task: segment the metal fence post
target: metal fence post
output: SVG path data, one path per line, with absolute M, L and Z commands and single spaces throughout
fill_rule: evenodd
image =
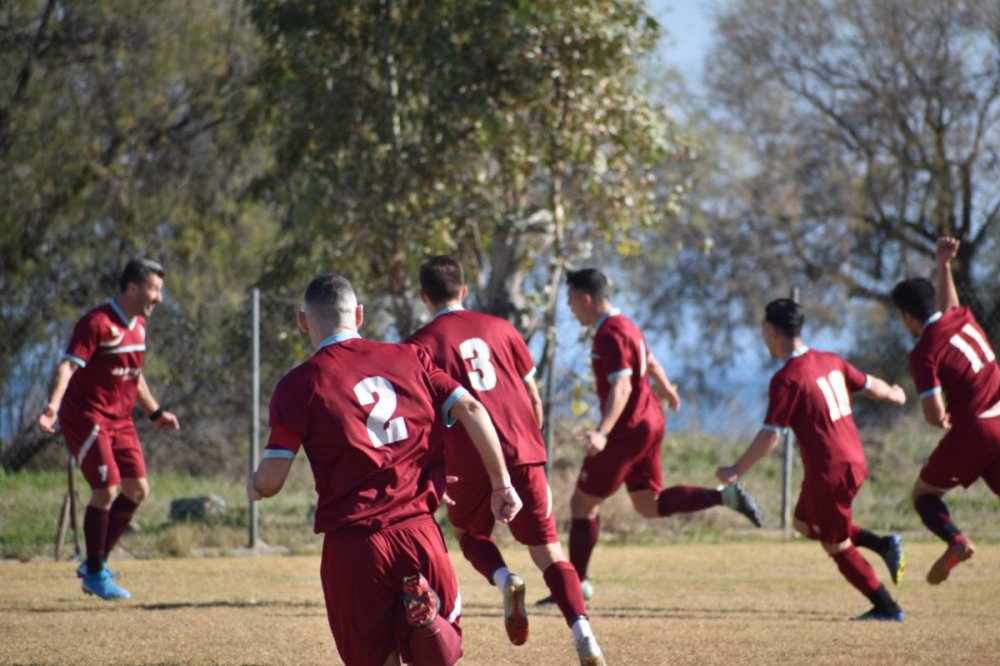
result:
M 790 428 L 783 435 L 783 464 L 782 501 L 781 527 L 785 530 L 790 529 L 792 523 L 791 488 L 791 483 L 793 460 L 794 438 Z M 791 299 L 797 303 L 800 303 L 800 291 L 797 286 L 791 289 Z
M 260 292 L 259 288 L 253 288 L 251 294 L 251 311 L 252 346 L 251 391 L 252 395 L 250 433 L 250 470 L 251 474 L 257 469 L 259 462 L 260 417 L 259 413 L 260 401 Z M 259 520 L 258 503 L 249 501 L 249 535 L 248 546 L 254 549 L 258 544 L 258 526 Z

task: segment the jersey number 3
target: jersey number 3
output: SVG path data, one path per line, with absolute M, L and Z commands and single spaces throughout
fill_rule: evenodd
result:
M 488 391 L 495 387 L 497 380 L 496 368 L 490 361 L 491 354 L 490 349 L 486 342 L 479 338 L 471 338 L 462 342 L 459 346 L 459 350 L 463 359 L 469 362 L 471 370 L 468 374 L 472 388 L 478 391 Z
M 408 438 L 408 432 L 405 419 L 401 416 L 392 418 L 397 406 L 397 397 L 392 383 L 387 379 L 381 376 L 371 376 L 357 383 L 353 389 L 362 407 L 375 403 L 366 421 L 369 438 L 376 448 Z
M 850 415 L 852 411 L 849 394 L 847 390 L 844 375 L 838 370 L 834 370 L 826 377 L 819 377 L 816 381 L 823 394 L 829 410 L 830 419 L 835 422 L 844 416 Z

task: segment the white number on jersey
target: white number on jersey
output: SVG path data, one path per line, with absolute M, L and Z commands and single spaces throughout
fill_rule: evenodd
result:
M 828 407 L 831 420 L 835 422 L 844 416 L 850 415 L 852 411 L 849 394 L 847 390 L 844 376 L 839 370 L 835 370 L 826 377 L 817 378 L 817 383 L 824 396 Z
M 970 324 L 965 324 L 961 330 L 966 336 L 976 343 L 982 353 L 982 358 L 967 340 L 957 333 L 949 339 L 950 344 L 960 350 L 965 357 L 969 360 L 974 373 L 978 373 L 987 364 L 995 360 L 995 355 L 989 344 L 975 327 Z
M 490 349 L 486 342 L 479 338 L 471 338 L 462 342 L 459 347 L 462 358 L 470 363 L 472 370 L 468 374 L 472 387 L 478 391 L 488 391 L 495 387 L 497 380 L 496 368 L 490 361 L 491 354 Z
M 400 441 L 408 437 L 408 433 L 405 420 L 402 416 L 391 418 L 397 407 L 397 398 L 393 385 L 386 378 L 379 376 L 373 376 L 365 379 L 355 385 L 354 391 L 362 407 L 375 403 L 367 419 L 368 434 L 373 445 L 377 448 L 384 445 Z

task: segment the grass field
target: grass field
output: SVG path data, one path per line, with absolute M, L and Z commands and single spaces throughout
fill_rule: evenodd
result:
M 897 593 L 908 615 L 905 623 L 850 623 L 845 618 L 867 609 L 867 601 L 842 580 L 833 564 L 816 544 L 771 535 L 751 541 L 598 547 L 592 569 L 597 592 L 590 604 L 591 620 L 611 665 L 714 664 L 887 664 L 996 663 L 1000 614 L 1000 546 L 985 544 L 940 587 L 928 587 L 922 577 L 942 549 L 937 542 L 907 544 L 908 577 Z M 315 555 L 153 559 L 117 561 L 134 600 L 109 604 L 81 594 L 71 563 L 36 562 L 0 562 L 0 664 L 250 664 L 303 665 L 340 663 L 327 627 Z M 567 630 L 555 608 L 531 609 L 531 637 L 524 647 L 509 646 L 503 632 L 498 592 L 455 557 L 464 601 L 465 664 L 569 666 L 576 663 Z M 521 549 L 507 548 L 508 561 L 527 579 L 530 600 L 544 595 L 543 583 Z

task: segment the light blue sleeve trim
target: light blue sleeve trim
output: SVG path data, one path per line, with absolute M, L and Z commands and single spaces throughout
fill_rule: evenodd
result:
M 294 459 L 296 453 L 285 449 L 265 449 L 263 456 L 263 459 L 285 459 L 289 460 Z
M 523 377 L 523 382 L 527 382 L 531 380 L 535 377 L 537 371 L 537 367 L 532 367 L 530 371 Z
M 74 356 L 70 354 L 63 354 L 63 360 L 68 360 L 80 366 L 81 368 L 85 368 L 87 364 L 86 362 L 78 357 Z
M 451 409 L 460 398 L 469 393 L 464 387 L 459 387 L 450 395 L 441 408 L 441 415 L 446 427 L 452 427 L 456 421 L 456 417 L 451 414 Z
M 774 432 L 781 434 L 785 434 L 789 428 L 778 427 L 780 426 L 775 426 L 767 424 L 763 424 L 761 428 L 762 430 Z
M 919 394 L 919 398 L 921 399 L 932 396 L 938 394 L 942 392 L 942 386 L 937 386 L 933 388 L 923 392 Z
M 607 378 L 610 381 L 623 376 L 630 376 L 633 374 L 633 370 L 630 367 L 625 369 L 619 370 L 609 374 Z

